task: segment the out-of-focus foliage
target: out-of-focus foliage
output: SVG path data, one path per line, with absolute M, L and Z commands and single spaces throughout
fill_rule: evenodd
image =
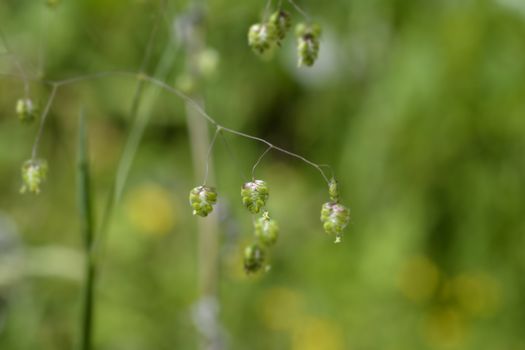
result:
M 270 210 L 280 226 L 279 241 L 272 250 L 270 273 L 246 277 L 242 267 L 243 248 L 253 237 L 252 222 L 239 197 L 239 189 L 265 145 L 227 135 L 233 156 L 219 139 L 214 150 L 219 213 L 221 217 L 220 322 L 229 349 L 386 349 L 525 349 L 525 185 L 525 4 L 522 0 L 334 1 L 295 0 L 323 26 L 320 54 L 314 68 L 296 68 L 296 43 L 287 41 L 273 60 L 266 62 L 253 55 L 246 38 L 249 26 L 260 21 L 266 1 L 208 0 L 207 5 L 207 44 L 219 54 L 218 66 L 203 88 L 207 111 L 223 125 L 257 135 L 315 161 L 332 164 L 338 178 L 343 202 L 350 207 L 352 219 L 342 244 L 334 245 L 319 223 L 320 206 L 329 199 L 327 187 L 313 167 L 272 151 L 257 168 L 257 177 L 266 181 L 271 191 Z M 72 349 L 79 334 L 78 318 L 81 289 L 81 240 L 75 200 L 75 146 L 77 113 L 82 107 L 89 120 L 97 215 L 101 214 L 130 123 L 128 116 L 136 81 L 128 78 L 106 78 L 61 88 L 52 107 L 39 152 L 49 163 L 48 179 L 39 196 L 20 195 L 20 166 L 29 158 L 38 123 L 20 124 L 16 114 L 16 101 L 25 95 L 19 79 L 0 77 L 0 350 Z M 163 92 L 153 105 L 153 116 L 130 172 L 130 178 L 107 239 L 101 275 L 97 285 L 96 349 L 196 349 L 199 337 L 192 317 L 197 299 L 197 251 L 196 222 L 187 203 L 187 192 L 201 181 L 193 178 L 183 102 Z M 0 1 L 0 26 L 28 75 L 57 80 L 99 71 L 139 70 L 158 6 L 156 1 L 132 0 L 62 1 L 53 9 L 45 1 L 7 0 Z M 184 1 L 168 2 L 154 43 L 151 64 L 146 69 L 150 74 L 167 47 L 179 47 L 174 22 L 188 6 Z M 166 81 L 173 85 L 185 68 L 184 53 L 178 50 Z M 43 107 L 50 92 L 47 85 L 31 83 L 31 99 Z M 19 74 L 8 54 L 0 47 L 0 72 Z M 287 6 L 295 25 L 302 17 Z

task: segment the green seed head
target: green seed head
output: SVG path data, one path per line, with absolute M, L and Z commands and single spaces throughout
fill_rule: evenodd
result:
M 341 204 L 332 202 L 328 202 L 323 204 L 321 212 L 321 222 L 323 223 L 323 227 L 326 233 L 332 235 L 336 235 L 336 243 L 340 242 L 344 228 L 347 226 L 350 220 L 350 210 Z
M 202 217 L 205 217 L 213 211 L 213 205 L 215 205 L 217 200 L 217 193 L 215 189 L 211 187 L 205 186 L 198 186 L 190 191 L 189 200 L 190 204 L 193 209 L 193 215 L 198 215 Z
M 267 55 L 271 54 L 276 45 L 278 38 L 277 29 L 274 24 L 269 22 L 267 23 L 259 24 L 255 24 L 250 27 L 248 34 L 248 41 L 249 45 L 255 53 L 261 55 L 265 54 Z
M 264 207 L 269 196 L 268 188 L 266 182 L 261 180 L 254 180 L 253 182 L 249 182 L 244 184 L 241 189 L 241 194 L 243 205 L 247 207 L 252 214 L 257 214 Z
M 279 41 L 283 40 L 291 27 L 291 18 L 288 12 L 281 10 L 277 11 L 270 16 L 269 23 L 273 24 L 276 29 L 276 34 Z
M 28 98 L 22 98 L 17 101 L 16 108 L 16 113 L 20 121 L 24 123 L 29 123 L 33 122 L 36 118 L 37 112 L 37 110 L 35 106 L 32 101 Z
M 265 246 L 270 246 L 275 244 L 278 238 L 279 232 L 279 228 L 275 220 L 270 219 L 267 212 L 265 212 L 262 217 L 256 220 L 255 225 L 255 234 L 259 241 Z
M 22 167 L 22 176 L 23 184 L 20 191 L 22 193 L 30 192 L 28 193 L 39 194 L 41 185 L 45 182 L 48 168 L 46 160 L 36 159 L 38 160 L 29 160 L 24 163 Z
M 303 23 L 299 23 L 296 28 L 296 34 L 298 38 L 297 47 L 299 59 L 298 60 L 298 66 L 313 66 L 319 54 L 320 42 L 319 40 L 321 31 L 319 25 L 307 25 Z
M 261 246 L 256 243 L 247 246 L 244 251 L 244 268 L 247 273 L 253 273 L 257 272 L 264 266 L 265 256 L 265 251 Z
M 298 65 L 299 67 L 304 66 L 313 66 L 318 56 L 319 48 L 319 40 L 314 37 L 310 35 L 305 35 L 298 38 L 298 52 L 299 56 Z

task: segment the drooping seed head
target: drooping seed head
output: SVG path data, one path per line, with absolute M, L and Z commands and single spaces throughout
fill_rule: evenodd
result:
M 299 67 L 304 66 L 313 66 L 318 56 L 319 49 L 320 43 L 319 45 L 319 40 L 312 36 L 308 34 L 298 38 L 298 56 L 299 54 L 298 65 Z
M 213 205 L 215 205 L 217 200 L 217 192 L 213 187 L 203 186 L 196 187 L 190 191 L 189 200 L 190 204 L 193 209 L 193 215 L 198 215 L 202 217 L 205 217 L 210 214 L 213 210 Z
M 258 239 L 262 244 L 266 246 L 270 246 L 275 244 L 278 238 L 279 232 L 279 228 L 275 220 L 271 219 L 266 211 L 261 218 L 256 220 L 255 225 L 255 234 Z
M 37 112 L 37 110 L 33 102 L 28 98 L 22 98 L 17 101 L 16 108 L 16 113 L 20 121 L 24 123 L 29 123 L 33 122 L 36 118 Z
M 257 272 L 264 266 L 265 256 L 265 251 L 259 244 L 255 243 L 254 244 L 247 246 L 244 251 L 244 268 L 247 273 L 253 273 Z
M 340 243 L 344 228 L 349 224 L 350 218 L 350 212 L 348 208 L 341 204 L 332 202 L 328 202 L 323 204 L 321 212 L 321 222 L 323 223 L 323 227 L 326 233 L 332 235 L 336 235 L 336 243 Z
M 243 205 L 247 207 L 252 214 L 257 214 L 264 207 L 269 196 L 268 188 L 266 182 L 262 180 L 254 180 L 253 182 L 249 182 L 244 184 L 241 189 L 241 194 Z
M 289 13 L 285 11 L 281 10 L 275 12 L 270 16 L 269 23 L 273 24 L 276 29 L 276 33 L 278 41 L 280 41 L 284 39 L 287 33 L 291 27 L 291 18 Z
M 45 182 L 47 175 L 48 168 L 46 160 L 38 159 L 34 160 L 32 159 L 25 162 L 22 167 L 21 171 L 22 175 L 23 184 L 20 190 L 21 193 L 25 193 L 27 192 L 31 193 L 36 194 L 40 193 L 41 185 Z
M 255 53 L 260 55 L 267 54 L 271 54 L 271 53 L 275 47 L 278 38 L 277 34 L 277 30 L 274 24 L 268 22 L 262 24 L 258 23 L 251 26 L 248 33 L 248 41 L 249 45 Z
M 298 56 L 298 66 L 313 66 L 318 57 L 320 45 L 320 40 L 319 40 L 321 31 L 319 25 L 307 25 L 301 22 L 296 28 L 296 34 L 298 38 L 297 46 Z

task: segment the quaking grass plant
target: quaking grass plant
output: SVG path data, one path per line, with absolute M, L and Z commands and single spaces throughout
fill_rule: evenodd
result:
M 258 23 L 253 24 L 249 29 L 248 34 L 248 42 L 254 53 L 265 59 L 270 59 L 281 46 L 292 26 L 293 16 L 283 8 L 281 0 L 275 12 L 270 14 L 272 1 L 268 1 L 262 20 Z M 288 0 L 289 4 L 304 18 L 304 22 L 300 22 L 296 24 L 295 34 L 297 38 L 298 67 L 306 66 L 309 67 L 313 66 L 318 57 L 320 46 L 320 41 L 321 29 L 319 25 L 312 22 L 311 17 L 299 7 L 293 0 Z
M 146 84 L 152 85 L 184 102 L 196 115 L 210 125 L 214 132 L 207 151 L 206 169 L 203 182 L 189 191 L 189 202 L 192 214 L 206 220 L 220 199 L 217 189 L 208 183 L 210 157 L 217 138 L 229 134 L 264 144 L 267 148 L 256 160 L 252 168 L 252 180 L 240 185 L 240 202 L 253 217 L 254 241 L 244 248 L 243 265 L 246 273 L 250 274 L 269 270 L 268 251 L 277 243 L 279 235 L 279 225 L 270 215 L 267 205 L 270 198 L 270 187 L 266 180 L 255 178 L 255 169 L 270 151 L 276 151 L 300 160 L 316 169 L 326 183 L 330 200 L 323 204 L 320 217 L 325 233 L 335 237 L 335 243 L 341 242 L 344 230 L 350 220 L 349 210 L 341 202 L 336 180 L 327 176 L 323 165 L 313 162 L 303 156 L 275 145 L 264 139 L 225 126 L 209 115 L 199 102 L 193 97 L 195 78 L 189 75 L 183 76 L 185 84 L 174 86 L 164 81 L 170 69 L 170 63 L 178 49 L 168 44 L 154 75 L 145 73 L 151 56 L 151 43 L 155 38 L 160 20 L 156 22 L 151 33 L 142 64 L 138 72 L 120 71 L 110 71 L 91 73 L 63 80 L 44 80 L 29 76 L 17 56 L 11 49 L 6 36 L 0 31 L 2 43 L 17 71 L 7 74 L 11 78 L 20 79 L 24 85 L 25 95 L 13 103 L 17 118 L 24 124 L 39 123 L 30 158 L 23 162 L 21 170 L 22 184 L 20 193 L 37 194 L 43 190 L 48 174 L 48 162 L 39 155 L 39 145 L 44 133 L 47 120 L 59 91 L 73 85 L 103 79 L 124 79 L 136 82 L 136 89 L 129 115 L 133 120 L 128 138 L 118 165 L 111 192 L 98 227 L 96 226 L 93 205 L 93 192 L 87 150 L 88 141 L 84 116 L 80 112 L 78 139 L 77 195 L 79 202 L 86 260 L 80 349 L 92 349 L 94 289 L 103 246 L 101 242 L 107 234 L 115 205 L 120 201 L 134 156 L 150 118 L 150 113 L 138 114 L 139 106 L 144 97 L 143 92 Z M 248 28 L 248 44 L 257 55 L 270 58 L 286 38 L 292 26 L 293 16 L 279 3 L 278 8 L 271 12 L 272 1 L 268 1 L 262 20 Z M 320 27 L 312 22 L 309 16 L 292 0 L 287 1 L 306 21 L 296 24 L 298 66 L 310 67 L 314 65 L 320 49 Z M 30 83 L 43 84 L 51 90 L 42 110 L 35 103 L 30 90 Z M 201 70 L 209 69 L 212 56 L 208 48 L 202 51 L 205 58 L 197 57 L 197 61 L 205 65 Z M 60 3 L 56 1 L 49 1 L 47 5 L 55 7 Z M 158 18 L 161 19 L 164 4 L 162 0 Z

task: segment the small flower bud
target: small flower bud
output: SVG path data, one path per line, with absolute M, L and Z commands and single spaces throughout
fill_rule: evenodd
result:
M 244 251 L 244 266 L 246 273 L 253 273 L 257 272 L 264 266 L 265 256 L 265 252 L 263 248 L 255 242 L 254 244 L 247 246 Z
M 307 26 L 302 23 L 297 26 L 296 30 L 296 34 L 298 37 L 298 42 L 297 47 L 299 59 L 298 60 L 298 66 L 312 66 L 315 62 L 318 56 L 320 45 L 319 36 L 320 38 L 320 27 L 317 25 Z
M 277 30 L 274 24 L 270 23 L 259 24 L 259 23 L 251 26 L 249 30 L 248 37 L 248 42 L 253 51 L 259 55 L 268 54 L 273 50 L 277 41 Z
M 191 190 L 189 197 L 190 204 L 193 209 L 193 215 L 198 215 L 202 217 L 205 217 L 213 211 L 213 205 L 215 205 L 217 200 L 217 193 L 215 189 L 211 187 L 205 186 L 198 186 Z
M 279 232 L 279 228 L 276 222 L 270 218 L 267 212 L 265 212 L 262 217 L 258 219 L 255 223 L 255 234 L 258 239 L 262 244 L 266 246 L 270 246 L 275 244 L 278 238 Z
M 243 205 L 247 207 L 252 214 L 257 214 L 264 207 L 269 196 L 268 188 L 266 182 L 261 180 L 254 180 L 253 182 L 249 182 L 244 184 L 241 189 L 241 193 Z
M 324 229 L 327 234 L 336 234 L 336 243 L 339 243 L 341 241 L 342 233 L 344 229 L 348 224 L 350 220 L 350 214 L 349 209 L 341 204 L 332 202 L 327 202 L 322 206 L 321 215 L 321 220 Z
M 41 159 L 35 160 L 32 159 L 25 162 L 22 167 L 22 175 L 23 185 L 21 188 L 20 192 L 23 193 L 29 192 L 37 195 L 40 191 L 40 186 L 45 182 L 47 174 L 48 167 L 46 161 Z
M 270 16 L 269 23 L 273 24 L 276 29 L 276 34 L 279 41 L 283 40 L 291 27 L 291 18 L 288 12 L 281 10 L 277 11 Z
M 18 117 L 21 122 L 25 123 L 29 123 L 33 122 L 36 118 L 37 110 L 35 106 L 32 101 L 28 98 L 22 98 L 17 101 L 16 108 L 16 112 Z

